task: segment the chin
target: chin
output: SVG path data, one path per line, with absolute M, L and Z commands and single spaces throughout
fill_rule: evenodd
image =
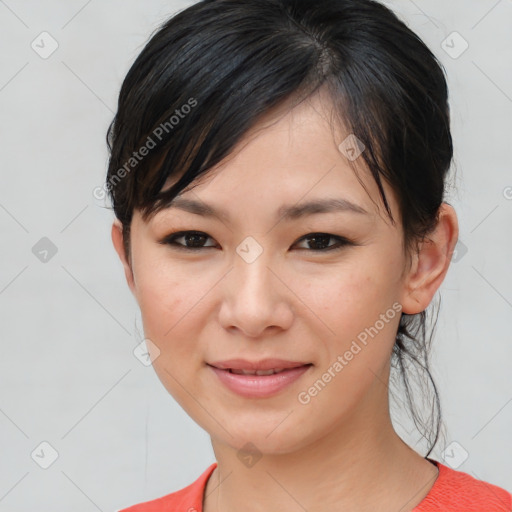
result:
M 279 414 L 280 420 L 264 421 L 252 421 L 250 425 L 242 424 L 225 418 L 219 419 L 219 423 L 225 427 L 226 431 L 217 425 L 214 426 L 215 433 L 208 429 L 211 437 L 221 443 L 229 446 L 236 451 L 238 456 L 242 457 L 246 451 L 264 455 L 282 455 L 292 453 L 308 445 L 312 440 L 313 434 L 305 431 L 303 421 L 300 426 L 291 421 L 293 413 L 283 422 L 288 413 Z M 290 422 L 285 428 L 286 422 Z

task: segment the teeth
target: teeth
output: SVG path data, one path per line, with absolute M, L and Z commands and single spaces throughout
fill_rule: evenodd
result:
M 246 370 L 230 369 L 231 372 L 236 374 L 247 375 L 271 375 L 280 372 L 284 369 L 280 368 L 276 368 L 278 369 L 260 370 L 253 371 L 251 370 Z

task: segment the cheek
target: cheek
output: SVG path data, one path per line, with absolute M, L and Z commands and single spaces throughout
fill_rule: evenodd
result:
M 213 290 L 219 277 L 218 272 L 206 271 L 203 264 L 181 263 L 172 262 L 160 251 L 152 252 L 149 249 L 140 254 L 139 263 L 135 270 L 137 274 L 137 299 L 141 313 L 145 337 L 150 339 L 161 351 L 154 363 L 155 369 L 165 368 L 178 378 L 178 376 L 187 377 L 186 372 L 193 368 L 201 366 L 203 360 L 199 344 L 202 337 L 201 332 L 211 319 L 209 312 Z
M 301 290 L 299 295 L 307 306 L 322 319 L 325 315 L 335 325 L 343 324 L 345 330 L 349 325 L 357 325 L 379 315 L 383 307 L 387 308 L 391 306 L 389 302 L 394 295 L 393 287 L 389 279 L 391 277 L 389 271 L 385 269 L 380 269 L 375 265 L 365 266 L 356 261 L 355 264 L 333 267 L 328 272 L 324 271 L 308 275 L 307 281 L 298 278 L 295 290 Z
M 299 295 L 308 308 L 303 311 L 313 321 L 321 326 L 321 339 L 329 361 L 349 351 L 358 355 L 352 358 L 366 365 L 373 365 L 372 360 L 378 366 L 382 360 L 386 358 L 394 342 L 394 338 L 399 319 L 398 304 L 395 299 L 397 290 L 392 273 L 386 260 L 381 260 L 380 267 L 376 259 L 364 263 L 360 260 L 352 265 L 337 268 L 325 274 L 318 274 L 310 277 L 307 283 L 302 283 Z
M 182 328 L 182 324 L 186 323 L 187 312 L 192 308 L 191 300 L 192 292 L 189 288 L 188 283 L 175 277 L 171 278 L 162 273 L 156 272 L 147 272 L 138 282 L 138 301 L 147 337 L 153 336 L 158 343 L 166 343 L 174 338 L 176 333 Z
M 148 270 L 140 274 L 137 297 L 142 318 L 145 338 L 149 339 L 157 346 L 159 351 L 158 355 L 153 361 L 153 368 L 164 386 L 168 391 L 185 408 L 189 399 L 179 383 L 189 382 L 192 369 L 202 364 L 201 355 L 197 348 L 197 333 L 199 324 L 197 318 L 201 304 L 200 297 L 196 298 L 199 286 L 195 280 L 180 279 L 179 275 L 153 267 L 152 271 Z
M 192 308 L 194 301 L 194 296 L 197 292 L 197 282 L 194 289 L 194 279 L 184 275 L 177 266 L 170 265 L 159 253 L 148 249 L 138 251 L 134 267 L 137 291 L 136 295 L 144 326 L 145 335 L 160 346 L 171 341 L 186 322 L 187 312 Z

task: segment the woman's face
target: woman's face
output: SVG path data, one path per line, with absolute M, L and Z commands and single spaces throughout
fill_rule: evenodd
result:
M 371 419 L 378 422 L 387 406 L 385 381 L 406 290 L 402 274 L 405 264 L 400 219 L 395 195 L 385 182 L 384 188 L 397 224 L 391 226 L 380 201 L 377 186 L 366 174 L 361 174 L 371 199 L 357 179 L 344 153 L 338 147 L 349 134 L 331 131 L 327 102 L 317 95 L 272 123 L 258 125 L 226 160 L 195 188 L 179 196 L 218 212 L 218 216 L 195 213 L 175 207 L 162 211 L 146 224 L 136 211 L 131 225 L 132 277 L 127 279 L 140 307 L 145 335 L 150 341 L 153 366 L 163 384 L 189 415 L 213 437 L 238 449 L 250 441 L 262 452 L 291 452 L 362 416 L 362 404 L 380 404 Z M 272 357 L 311 365 L 296 380 L 267 396 L 244 396 L 226 386 L 209 364 L 235 358 L 258 361 Z M 352 202 L 356 209 L 306 210 L 301 216 L 283 215 L 281 209 L 327 199 Z M 174 231 L 201 231 L 200 236 L 177 236 L 175 245 L 160 243 Z M 349 242 L 340 246 L 337 236 Z

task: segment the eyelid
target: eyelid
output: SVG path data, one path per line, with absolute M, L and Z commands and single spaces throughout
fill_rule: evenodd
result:
M 336 243 L 323 249 L 315 249 L 301 248 L 298 250 L 314 253 L 326 253 L 347 247 L 360 245 L 346 237 L 325 232 L 313 232 L 315 231 L 304 234 L 294 242 L 292 247 L 301 242 L 316 235 L 330 238 L 336 240 Z M 194 230 L 181 230 L 170 233 L 157 242 L 163 245 L 168 245 L 178 250 L 183 250 L 189 252 L 199 252 L 208 249 L 216 248 L 213 246 L 207 246 L 192 248 L 175 242 L 175 240 L 186 235 L 197 235 L 204 236 L 209 239 L 213 240 L 215 239 L 206 233 L 206 232 Z
M 204 236 L 209 239 L 214 240 L 214 238 L 204 232 L 195 230 L 179 230 L 168 234 L 158 241 L 159 244 L 166 245 L 170 245 L 179 249 L 182 248 L 186 250 L 192 251 L 196 251 L 211 248 L 214 246 L 208 246 L 197 248 L 191 248 L 184 245 L 179 244 L 175 243 L 175 239 L 181 238 L 182 236 L 189 235 L 197 235 Z

